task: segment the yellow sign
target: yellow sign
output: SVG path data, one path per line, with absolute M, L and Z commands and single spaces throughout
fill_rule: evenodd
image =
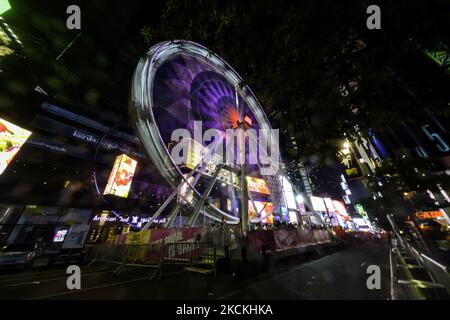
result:
M 135 245 L 142 244 L 147 244 L 149 243 L 150 235 L 151 230 L 144 230 L 142 231 L 130 233 L 127 234 L 126 243 L 127 244 L 131 244 Z
M 124 154 L 117 156 L 106 187 L 104 191 L 104 195 L 111 194 L 122 197 L 127 198 L 131 185 L 135 170 L 137 165 L 137 161 Z

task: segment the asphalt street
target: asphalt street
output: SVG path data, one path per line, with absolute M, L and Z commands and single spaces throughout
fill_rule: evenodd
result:
M 167 274 L 161 279 L 149 279 L 155 269 L 145 268 L 135 268 L 119 275 L 113 275 L 113 268 L 101 263 L 82 267 L 81 289 L 68 290 L 66 285 L 67 275 L 64 267 L 53 267 L 52 269 L 0 272 L 0 299 L 149 299 L 230 299 L 234 300 L 267 299 L 390 299 L 390 277 L 389 250 L 386 244 L 375 243 L 362 243 L 348 245 L 325 255 L 311 255 L 288 259 L 271 266 L 266 273 L 244 278 L 220 272 L 216 277 L 187 272 L 175 272 Z M 381 272 L 381 289 L 369 290 L 366 283 L 368 277 L 367 270 L 369 265 L 379 265 Z

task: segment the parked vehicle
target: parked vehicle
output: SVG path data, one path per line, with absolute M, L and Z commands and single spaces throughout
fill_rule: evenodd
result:
M 13 244 L 4 246 L 0 250 L 0 268 L 9 267 L 31 267 L 36 257 L 36 248 L 33 244 L 27 245 L 16 245 Z

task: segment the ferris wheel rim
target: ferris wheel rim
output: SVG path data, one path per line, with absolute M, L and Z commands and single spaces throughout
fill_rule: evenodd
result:
M 181 183 L 186 183 L 188 187 L 192 190 L 197 197 L 202 196 L 197 188 L 190 183 L 186 178 L 171 156 L 170 152 L 165 143 L 160 130 L 160 124 L 155 118 L 154 84 L 158 68 L 175 56 L 181 54 L 185 54 L 195 58 L 202 59 L 216 70 L 221 71 L 221 75 L 234 87 L 236 94 L 245 102 L 262 129 L 272 129 L 266 115 L 250 88 L 246 85 L 242 85 L 242 79 L 236 71 L 223 59 L 200 44 L 191 41 L 181 40 L 175 40 L 173 41 L 164 41 L 153 46 L 149 49 L 144 58 L 140 61 L 133 78 L 132 87 L 132 99 L 143 112 L 150 117 L 143 121 L 138 117 L 139 124 L 137 130 L 144 131 L 150 139 L 144 145 L 152 159 L 159 158 L 161 164 L 160 168 L 164 178 L 174 189 L 177 185 L 176 178 L 182 178 Z M 140 75 L 140 79 L 136 76 Z

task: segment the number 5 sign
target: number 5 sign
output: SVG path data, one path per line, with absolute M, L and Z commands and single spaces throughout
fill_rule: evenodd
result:
M 437 142 L 436 146 L 438 150 L 442 152 L 446 152 L 450 150 L 450 148 L 449 146 L 438 133 L 430 133 L 428 130 L 429 124 L 422 126 L 422 129 L 431 141 L 435 141 Z

